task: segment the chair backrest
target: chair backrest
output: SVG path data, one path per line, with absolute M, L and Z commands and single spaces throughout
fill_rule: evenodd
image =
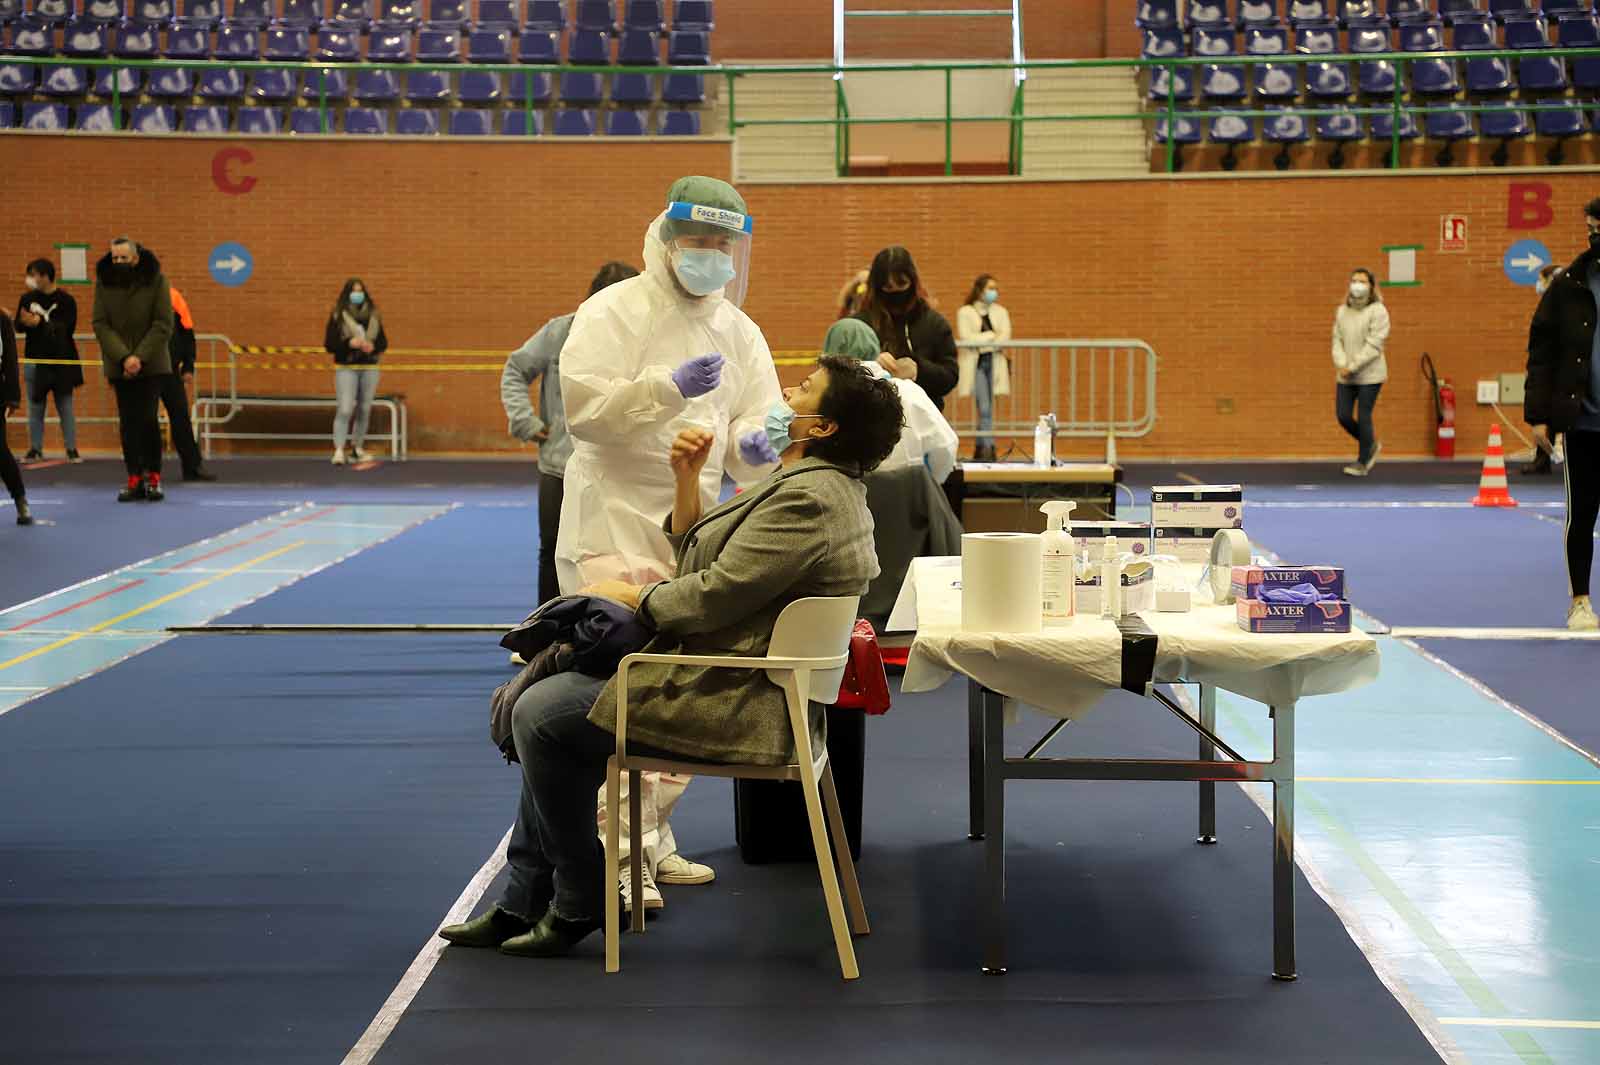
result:
M 796 600 L 784 608 L 775 624 L 767 655 L 782 658 L 827 658 L 843 655 L 847 652 L 860 601 L 860 596 L 845 597 L 815 597 Z M 811 673 L 809 699 L 821 703 L 833 703 L 837 698 L 845 669 L 841 666 L 835 669 Z M 778 684 L 783 684 L 783 674 L 768 670 L 768 677 Z

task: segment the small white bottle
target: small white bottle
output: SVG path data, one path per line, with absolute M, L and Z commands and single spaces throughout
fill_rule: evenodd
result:
M 1048 468 L 1053 465 L 1053 442 L 1054 434 L 1050 416 L 1041 414 L 1035 428 L 1033 460 L 1035 467 Z
M 1103 547 L 1100 578 L 1101 586 L 1101 617 L 1112 619 L 1120 618 L 1120 552 L 1116 536 L 1109 536 L 1104 539 Z
M 1051 500 L 1039 507 L 1046 514 L 1047 528 L 1042 538 L 1042 615 L 1045 626 L 1067 624 L 1075 614 L 1076 574 L 1075 547 L 1069 528 L 1070 516 L 1076 506 L 1075 502 L 1066 500 Z

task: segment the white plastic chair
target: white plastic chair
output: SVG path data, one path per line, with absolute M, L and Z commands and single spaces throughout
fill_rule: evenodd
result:
M 802 787 L 822 886 L 844 979 L 859 977 L 851 936 L 870 932 L 826 750 L 812 751 L 808 708 L 810 702 L 833 703 L 841 685 L 860 597 L 803 598 L 786 606 L 775 623 L 768 655 L 760 657 L 630 654 L 619 663 L 617 679 L 617 752 L 607 766 L 607 809 L 619 810 L 621 773 L 629 773 L 630 874 L 633 899 L 639 899 L 642 868 L 640 773 L 646 770 L 693 775 L 756 779 L 798 780 Z M 747 670 L 760 667 L 784 691 L 795 745 L 796 761 L 784 767 L 672 761 L 627 756 L 626 743 L 630 667 L 638 663 L 690 665 Z M 619 882 L 620 821 L 614 814 L 607 819 L 606 858 L 606 904 L 606 972 L 619 972 L 620 900 L 614 886 Z M 632 931 L 644 932 L 644 906 L 632 907 Z M 843 903 L 834 858 L 843 880 Z

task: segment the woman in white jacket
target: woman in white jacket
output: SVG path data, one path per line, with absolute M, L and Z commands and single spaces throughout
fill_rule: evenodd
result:
M 1376 439 L 1373 421 L 1373 409 L 1382 385 L 1388 378 L 1385 350 L 1390 331 L 1390 316 L 1379 295 L 1372 273 L 1365 269 L 1357 269 L 1350 274 L 1346 298 L 1337 308 L 1332 331 L 1332 357 L 1337 376 L 1336 415 L 1342 428 L 1360 443 L 1357 462 L 1342 469 L 1345 475 L 1366 476 L 1375 464 L 1381 451 L 1381 444 Z
M 980 434 L 993 428 L 993 398 L 1010 394 L 1009 363 L 1003 348 L 976 348 L 963 346 L 958 352 L 959 375 L 957 389 L 958 397 L 974 397 Z M 960 343 L 1001 343 L 1011 340 L 1012 334 L 1008 311 L 998 301 L 998 283 L 992 275 L 982 274 L 976 278 L 966 303 L 957 312 L 957 338 Z M 994 461 L 996 454 L 992 435 L 979 435 L 974 452 L 975 461 Z

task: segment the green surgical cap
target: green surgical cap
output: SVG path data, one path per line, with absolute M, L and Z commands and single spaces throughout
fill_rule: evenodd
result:
M 671 187 L 668 194 L 668 203 L 681 202 L 730 211 L 743 215 L 748 214 L 746 203 L 737 190 L 729 183 L 709 176 L 692 175 L 679 178 Z M 669 219 L 662 222 L 662 240 L 669 240 L 686 233 L 707 233 L 716 231 L 716 227 L 693 222 L 686 222 Z
M 875 360 L 882 349 L 878 336 L 870 325 L 860 319 L 847 318 L 836 321 L 827 331 L 822 346 L 824 354 L 838 355 L 856 358 L 863 361 Z

